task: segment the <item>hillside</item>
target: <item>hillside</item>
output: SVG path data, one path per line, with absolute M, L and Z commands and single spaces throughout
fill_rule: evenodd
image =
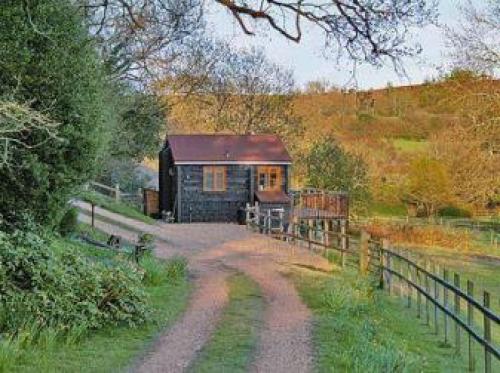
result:
M 436 151 L 439 141 L 457 126 L 467 126 L 472 120 L 485 121 L 495 120 L 487 134 L 497 146 L 500 134 L 500 125 L 498 121 L 500 106 L 497 99 L 500 95 L 500 80 L 483 80 L 475 81 L 455 79 L 444 82 L 400 87 L 390 87 L 378 90 L 359 92 L 343 92 L 339 91 L 317 94 L 301 94 L 294 99 L 294 113 L 301 117 L 305 127 L 305 151 L 316 140 L 331 133 L 348 150 L 361 156 L 369 166 L 371 188 L 376 200 L 387 203 L 399 203 L 401 195 L 399 188 L 408 172 L 409 163 L 416 158 L 426 156 L 435 156 L 442 153 Z
M 499 157 L 500 131 L 499 117 L 500 109 L 500 81 L 473 77 L 458 73 L 441 81 L 412 86 L 392 87 L 368 91 L 332 91 L 324 93 L 300 93 L 293 97 L 286 115 L 299 119 L 303 127 L 303 134 L 285 137 L 295 160 L 292 181 L 297 188 L 306 184 L 306 165 L 303 159 L 315 142 L 328 136 L 335 138 L 344 149 L 362 158 L 367 166 L 371 192 L 375 204 L 401 206 L 401 201 L 405 194 L 405 184 L 410 174 L 412 162 L 424 158 L 437 159 L 445 169 L 451 197 L 446 203 L 468 208 L 484 206 L 492 197 L 494 185 L 499 185 L 500 163 Z M 194 97 L 175 101 L 168 116 L 168 133 L 238 132 L 238 126 L 227 125 L 223 130 L 215 128 L 217 121 L 227 120 L 228 116 L 206 104 L 209 99 L 205 96 L 202 101 Z M 236 115 L 229 116 L 233 122 L 244 119 L 252 113 L 244 108 L 234 106 L 224 109 Z M 233 99 L 239 106 L 252 105 L 254 99 L 240 98 Z M 147 164 L 154 167 L 156 162 L 150 159 Z M 265 126 L 256 131 L 265 131 Z

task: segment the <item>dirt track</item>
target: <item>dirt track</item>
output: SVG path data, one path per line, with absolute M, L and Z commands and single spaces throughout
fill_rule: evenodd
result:
M 311 341 L 311 314 L 300 299 L 294 287 L 281 273 L 292 265 L 300 264 L 325 270 L 332 268 L 326 260 L 303 249 L 250 232 L 243 226 L 228 224 L 163 224 L 149 225 L 102 210 L 97 213 L 141 231 L 153 234 L 157 237 L 156 254 L 162 257 L 170 257 L 177 254 L 185 255 L 189 260 L 189 266 L 195 282 L 195 288 L 186 312 L 176 324 L 162 335 L 151 350 L 136 366 L 137 372 L 182 372 L 190 365 L 205 342 L 209 340 L 227 300 L 227 291 L 224 280 L 230 271 L 242 271 L 259 284 L 265 299 L 264 325 L 261 331 L 258 348 L 250 370 L 254 372 L 310 372 L 313 367 L 313 357 Z M 97 227 L 132 240 L 137 235 L 124 228 L 98 220 Z M 88 209 L 88 205 L 80 203 L 79 208 Z

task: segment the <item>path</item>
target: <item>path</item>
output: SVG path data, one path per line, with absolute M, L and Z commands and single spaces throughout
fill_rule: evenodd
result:
M 311 314 L 298 295 L 294 287 L 283 274 L 291 265 L 298 264 L 327 270 L 332 268 L 326 260 L 303 249 L 247 231 L 245 227 L 231 224 L 162 224 L 150 225 L 132 220 L 104 210 L 96 210 L 97 214 L 133 227 L 138 230 L 153 234 L 157 237 L 156 254 L 164 258 L 181 253 L 189 259 L 189 268 L 194 277 L 195 288 L 186 312 L 177 323 L 160 337 L 151 351 L 136 367 L 137 372 L 181 372 L 193 362 L 199 351 L 209 339 L 227 301 L 226 276 L 232 271 L 238 270 L 246 274 L 260 285 L 265 301 L 264 321 L 255 358 L 251 367 L 252 372 L 310 372 L 313 366 Z M 97 219 L 97 227 L 108 232 L 118 234 L 128 239 L 135 235 L 126 229 Z M 79 204 L 79 208 L 88 209 L 89 205 Z

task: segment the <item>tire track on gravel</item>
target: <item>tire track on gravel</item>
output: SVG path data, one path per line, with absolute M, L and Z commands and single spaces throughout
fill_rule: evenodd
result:
M 228 291 L 226 285 L 226 278 L 230 273 L 225 270 L 215 269 L 209 273 L 203 274 L 196 282 L 196 288 L 191 298 L 190 303 L 184 315 L 164 334 L 158 339 L 153 348 L 133 370 L 140 373 L 163 372 L 183 372 L 195 359 L 197 354 L 209 339 L 213 332 L 228 300 Z

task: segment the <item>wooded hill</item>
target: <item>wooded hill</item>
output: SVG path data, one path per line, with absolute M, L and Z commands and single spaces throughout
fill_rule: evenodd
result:
M 442 200 L 440 204 L 449 204 L 467 207 L 482 208 L 490 202 L 499 200 L 500 172 L 500 80 L 472 77 L 466 73 L 455 73 L 441 80 L 413 86 L 393 87 L 367 91 L 331 90 L 327 92 L 302 92 L 293 96 L 290 108 L 290 115 L 302 123 L 302 130 L 290 136 L 284 135 L 295 158 L 294 183 L 298 186 L 307 184 L 307 165 L 302 161 L 315 142 L 330 136 L 337 140 L 345 150 L 361 157 L 367 165 L 371 191 L 375 201 L 387 204 L 400 204 L 408 195 L 407 184 L 412 173 L 433 173 L 434 170 L 419 170 L 415 162 L 420 159 L 434 159 L 438 161 L 429 168 L 437 167 L 442 185 L 432 185 L 429 193 Z M 193 97 L 173 106 L 169 114 L 169 133 L 187 133 L 221 131 L 212 126 L 217 117 L 209 116 L 210 105 L 206 106 Z M 227 127 L 222 132 L 239 132 Z

